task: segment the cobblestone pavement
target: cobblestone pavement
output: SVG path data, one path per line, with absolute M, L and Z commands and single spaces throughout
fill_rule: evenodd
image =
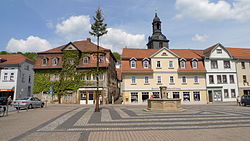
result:
M 141 141 L 153 141 L 151 140 L 160 141 L 178 141 L 182 140 L 184 141 L 209 140 L 207 141 L 223 140 L 227 141 L 234 140 L 244 140 L 248 141 L 250 137 L 250 107 L 242 107 L 231 105 L 203 105 L 183 106 L 184 111 L 180 112 L 165 113 L 159 112 L 145 112 L 143 109 L 147 106 L 135 106 L 111 105 L 101 106 L 101 112 L 94 112 L 94 106 L 78 105 L 53 105 L 42 109 L 35 109 L 27 111 L 21 111 L 20 113 L 10 112 L 8 117 L 4 117 L 0 118 L 0 140 L 3 141 L 7 140 L 14 141 L 48 141 L 52 140 L 79 141 Z

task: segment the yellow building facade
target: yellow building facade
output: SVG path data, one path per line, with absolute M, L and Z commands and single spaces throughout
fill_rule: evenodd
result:
M 127 49 L 123 49 L 122 60 L 122 88 L 123 98 L 124 104 L 146 104 L 148 99 L 153 98 L 160 98 L 160 86 L 166 86 L 167 88 L 168 98 L 180 98 L 183 105 L 184 104 L 206 104 L 207 102 L 206 84 L 205 77 L 205 69 L 202 62 L 202 58 L 191 50 L 171 50 L 167 48 L 155 49 L 129 49 L 125 48 Z

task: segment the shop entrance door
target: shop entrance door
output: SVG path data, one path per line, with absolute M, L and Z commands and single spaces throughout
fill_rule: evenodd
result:
M 209 101 L 209 102 L 213 102 L 213 95 L 212 91 L 208 91 Z
M 86 104 L 86 95 L 87 97 L 86 92 L 81 92 L 80 95 L 81 96 L 80 99 L 80 104 Z
M 89 93 L 88 91 L 88 104 L 94 104 L 94 92 L 90 91 Z
M 215 90 L 214 93 L 214 101 L 219 102 L 223 101 L 222 100 L 222 91 L 220 90 Z

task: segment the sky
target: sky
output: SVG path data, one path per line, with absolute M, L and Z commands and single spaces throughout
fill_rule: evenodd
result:
M 91 23 L 94 23 L 93 18 L 98 7 L 101 7 L 107 26 L 108 33 L 101 37 L 101 45 L 112 50 L 112 51 L 121 53 L 123 48 L 146 48 L 148 36 L 152 36 L 152 21 L 156 11 L 162 23 L 162 32 L 170 41 L 169 49 L 205 49 L 219 42 L 226 47 L 250 48 L 250 0 L 0 0 L 0 51 L 17 52 L 40 52 L 66 44 L 71 41 L 84 40 L 90 37 L 94 43 L 96 38 L 89 34 Z

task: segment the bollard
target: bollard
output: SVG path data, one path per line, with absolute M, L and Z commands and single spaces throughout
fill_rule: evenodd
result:
M 18 108 L 17 109 L 19 114 L 20 107 L 20 103 L 18 101 Z

